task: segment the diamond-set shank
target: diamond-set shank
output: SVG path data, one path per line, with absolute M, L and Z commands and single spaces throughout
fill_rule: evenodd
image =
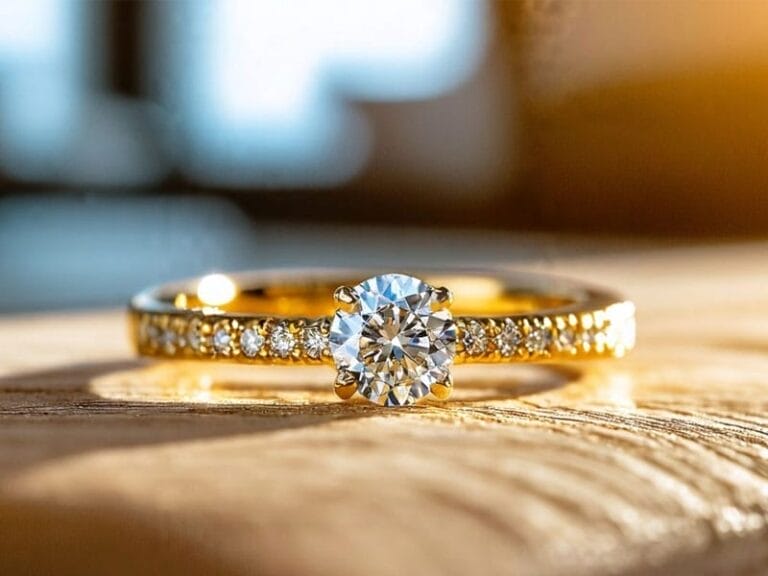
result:
M 266 316 L 205 314 L 201 312 L 158 313 L 132 310 L 133 335 L 139 352 L 144 355 L 178 358 L 192 358 L 233 361 L 256 364 L 333 364 L 328 343 L 330 317 L 289 319 Z M 459 316 L 455 318 L 457 331 L 455 364 L 565 360 L 580 358 L 622 356 L 634 346 L 634 306 L 628 302 L 620 302 L 603 309 L 561 315 Z
M 561 361 L 593 357 L 622 357 L 634 347 L 635 337 L 634 305 L 629 302 L 620 302 L 603 309 L 579 313 L 543 315 L 520 315 L 496 317 L 457 317 L 458 342 L 455 363 L 536 362 L 547 360 L 557 360 Z
M 132 315 L 132 330 L 139 353 L 143 355 L 178 358 L 224 360 L 258 364 L 321 364 L 330 362 L 328 343 L 329 320 L 324 318 L 316 319 L 303 318 L 287 319 L 264 316 L 239 315 L 235 317 L 194 312 L 183 312 L 166 314 L 133 310 Z
M 243 278 L 236 283 L 226 277 L 200 279 L 197 291 L 170 286 L 141 293 L 130 303 L 133 334 L 139 353 L 150 356 L 231 361 L 254 364 L 333 364 L 337 371 L 333 390 L 343 400 L 358 394 L 379 406 L 407 406 L 429 396 L 445 400 L 453 390 L 452 364 L 476 362 L 534 362 L 623 355 L 635 345 L 634 305 L 602 291 L 537 277 L 538 286 L 526 290 L 509 278 L 453 277 L 459 287 L 458 300 L 452 288 L 405 274 L 391 273 L 372 276 L 356 284 L 341 283 L 332 288 L 328 280 L 306 278 L 302 282 Z M 470 314 L 453 314 L 453 306 Z M 335 308 L 332 314 L 318 312 Z

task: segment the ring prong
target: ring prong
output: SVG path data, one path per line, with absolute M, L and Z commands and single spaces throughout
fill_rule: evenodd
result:
M 440 308 L 449 308 L 453 301 L 453 294 L 449 288 L 442 286 L 434 289 L 433 293 L 432 298 L 435 304 Z
M 444 381 L 435 383 L 430 387 L 430 390 L 433 395 L 440 400 L 446 400 L 450 395 L 453 389 L 453 380 L 452 375 L 448 375 Z
M 359 301 L 359 296 L 351 286 L 342 285 L 335 289 L 333 296 L 334 300 L 339 307 L 343 309 L 348 309 L 355 305 Z
M 355 378 L 347 372 L 339 372 L 334 387 L 335 394 L 340 398 L 344 400 L 348 400 L 353 396 L 357 389 L 357 384 Z

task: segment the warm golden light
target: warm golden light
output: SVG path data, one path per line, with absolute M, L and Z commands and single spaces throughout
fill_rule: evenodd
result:
M 228 276 L 221 274 L 211 274 L 203 277 L 199 282 L 197 289 L 197 297 L 204 306 L 209 306 L 213 307 L 225 305 L 233 300 L 237 294 L 237 286 Z
M 632 302 L 627 301 L 611 305 L 606 311 L 606 314 L 609 325 L 607 333 L 608 345 L 614 349 L 614 354 L 618 357 L 622 357 L 630 350 L 634 348 L 636 336 L 635 313 L 635 307 Z
M 174 306 L 179 309 L 183 309 L 187 308 L 188 304 L 188 300 L 187 295 L 183 293 L 178 293 L 174 299 Z
M 496 299 L 502 297 L 504 292 L 504 288 L 502 284 L 496 280 L 491 278 L 467 276 L 451 277 L 434 277 L 430 276 L 429 281 L 433 286 L 449 286 L 455 297 L 460 300 L 468 301 L 479 300 L 484 301 Z

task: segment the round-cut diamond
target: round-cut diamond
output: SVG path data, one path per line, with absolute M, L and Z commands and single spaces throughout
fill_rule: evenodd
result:
M 255 327 L 245 328 L 240 337 L 240 348 L 243 354 L 248 357 L 256 357 L 264 344 L 264 338 Z
M 294 349 L 296 342 L 294 336 L 286 325 L 280 324 L 273 329 L 270 336 L 270 347 L 272 355 L 282 358 L 288 357 Z
M 175 353 L 176 349 L 177 341 L 177 335 L 171 328 L 167 328 L 160 331 L 158 341 L 160 346 L 166 354 L 171 354 Z
M 451 313 L 436 303 L 435 288 L 414 277 L 398 274 L 387 274 L 368 279 L 353 288 L 354 297 L 349 310 L 337 310 L 331 325 L 329 340 L 332 354 L 338 371 L 357 385 L 358 392 L 372 402 L 388 406 L 407 405 L 428 394 L 433 384 L 447 382 L 449 378 L 449 369 L 455 356 L 456 328 Z
M 200 322 L 197 318 L 190 321 L 186 335 L 186 342 L 189 347 L 193 350 L 198 351 L 202 343 L 202 340 L 200 332 Z
M 156 346 L 159 344 L 159 340 L 161 332 L 160 328 L 154 324 L 144 323 L 141 327 L 140 338 L 143 343 L 152 346 Z
M 482 324 L 472 319 L 467 325 L 462 340 L 466 352 L 471 355 L 480 355 L 485 352 L 488 344 L 487 333 Z
M 327 349 L 328 343 L 327 338 L 318 326 L 309 326 L 304 329 L 302 343 L 303 348 L 307 356 L 314 359 L 320 358 L 325 350 Z
M 223 353 L 228 351 L 231 343 L 231 336 L 226 328 L 218 328 L 214 333 L 212 339 L 213 346 L 216 351 Z
M 522 332 L 512 319 L 505 319 L 504 324 L 496 338 L 495 341 L 496 346 L 502 356 L 510 356 L 515 353 L 522 340 Z
M 526 339 L 525 346 L 530 354 L 542 354 L 547 353 L 552 342 L 552 334 L 551 329 L 545 326 L 534 326 Z
M 604 344 L 605 338 L 604 334 L 597 328 L 593 326 L 593 327 L 583 330 L 580 336 L 580 339 L 583 347 L 590 351 L 598 350 Z
M 577 339 L 576 333 L 573 328 L 569 326 L 558 329 L 557 342 L 557 346 L 559 350 L 567 352 L 574 352 Z

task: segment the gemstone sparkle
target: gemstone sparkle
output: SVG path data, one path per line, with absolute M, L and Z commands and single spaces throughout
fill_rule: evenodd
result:
M 496 346 L 502 356 L 507 357 L 515 353 L 522 340 L 522 333 L 513 320 L 507 318 L 495 340 Z
M 353 288 L 355 298 L 349 309 L 338 309 L 332 321 L 329 338 L 331 350 L 337 370 L 352 382 L 356 382 L 358 392 L 372 402 L 388 406 L 400 406 L 410 404 L 427 395 L 433 384 L 447 382 L 449 378 L 449 369 L 455 356 L 456 328 L 450 311 L 434 302 L 435 288 L 414 277 L 400 274 L 387 274 L 368 279 Z
M 466 352 L 470 355 L 480 355 L 485 352 L 488 344 L 487 336 L 487 332 L 481 323 L 475 320 L 471 320 L 466 327 L 462 341 Z
M 545 326 L 535 326 L 527 336 L 525 344 L 526 348 L 530 354 L 548 354 L 552 340 L 552 330 Z
M 214 333 L 212 339 L 214 348 L 219 352 L 223 353 L 229 350 L 231 342 L 231 337 L 227 329 L 223 328 L 218 328 Z
M 314 359 L 319 359 L 327 348 L 328 342 L 326 337 L 318 326 L 308 326 L 303 332 L 302 346 L 307 356 Z
M 264 337 L 259 333 L 258 329 L 252 327 L 244 329 L 240 337 L 240 347 L 243 354 L 248 357 L 255 357 L 261 349 L 264 343 Z
M 270 348 L 273 356 L 276 356 L 282 358 L 286 358 L 290 355 L 294 348 L 296 343 L 295 337 L 286 325 L 280 324 L 273 329 L 270 336 Z

